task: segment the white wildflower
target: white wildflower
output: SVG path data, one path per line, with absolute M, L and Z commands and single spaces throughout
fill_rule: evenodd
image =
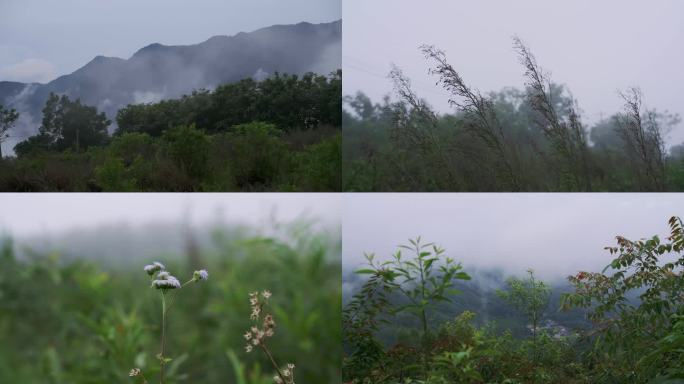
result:
M 159 289 L 176 289 L 181 288 L 181 284 L 179 280 L 175 277 L 167 273 L 160 273 L 157 279 L 152 282 L 152 287 Z
M 159 271 L 164 271 L 166 267 L 162 264 L 158 262 L 153 262 L 153 263 L 144 267 L 144 271 L 149 275 L 151 276 L 155 273 Z

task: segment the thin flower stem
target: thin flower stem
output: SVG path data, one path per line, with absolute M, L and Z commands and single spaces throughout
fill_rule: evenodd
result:
M 268 357 L 276 370 L 279 376 L 283 381 L 283 383 L 287 383 L 289 382 L 282 373 L 278 365 L 275 361 L 273 357 L 268 349 L 264 343 L 260 344 L 260 345 L 262 349 Z
M 166 303 L 164 290 L 161 290 L 162 302 L 162 336 L 161 341 L 160 364 L 160 384 L 164 384 L 164 377 L 165 359 L 164 355 L 165 343 L 165 330 L 166 326 L 165 322 L 166 316 Z
M 174 299 L 176 295 L 173 293 L 178 290 L 171 290 L 173 291 L 169 293 L 169 301 L 166 308 L 166 311 L 170 310 L 170 309 L 175 303 Z M 194 278 L 182 284 L 180 288 L 178 289 L 181 289 L 186 286 L 186 285 L 195 281 L 195 279 Z

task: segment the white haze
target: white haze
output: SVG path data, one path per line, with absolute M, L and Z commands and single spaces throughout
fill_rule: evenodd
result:
M 37 130 L 41 123 L 41 118 L 30 113 L 26 101 L 35 91 L 38 85 L 30 84 L 25 87 L 13 98 L 7 103 L 19 112 L 19 117 L 15 123 L 10 135 L 1 143 L 3 155 L 14 154 L 14 146 L 20 142 L 25 140 L 31 136 L 35 135 Z
M 344 94 L 353 94 L 361 90 L 376 101 L 392 91 L 392 85 L 386 76 L 392 63 L 397 64 L 412 81 L 416 91 L 440 112 L 452 112 L 447 102 L 449 96 L 435 85 L 435 78 L 427 73 L 428 66 L 418 47 L 422 44 L 433 44 L 445 51 L 449 61 L 462 75 L 467 83 L 485 92 L 500 90 L 505 87 L 523 88 L 523 70 L 512 47 L 511 35 L 518 35 L 526 41 L 542 67 L 551 72 L 554 81 L 568 86 L 578 100 L 586 123 L 593 123 L 620 110 L 623 106 L 616 90 L 634 86 L 641 86 L 646 106 L 684 115 L 682 100 L 684 77 L 684 2 L 677 0 L 642 1 L 638 0 L 580 0 L 568 1 L 522 0 L 518 1 L 496 0 L 471 1 L 459 0 L 432 0 L 420 1 L 398 0 L 344 0 L 343 5 L 344 28 L 343 41 Z M 676 144 L 684 141 L 684 129 L 681 123 L 677 130 L 671 133 L 669 143 Z
M 318 194 L 296 193 L 287 194 L 265 193 L 230 193 L 226 194 L 210 193 L 203 194 L 153 193 L 90 194 L 86 193 L 14 194 L 0 194 L 0 234 L 23 238 L 39 236 L 57 236 L 65 233 L 109 226 L 128 225 L 144 231 L 145 227 L 152 224 L 175 223 L 187 223 L 191 225 L 205 225 L 215 223 L 235 225 L 247 225 L 266 232 L 274 222 L 285 223 L 300 219 L 313 221 L 314 228 L 335 231 L 339 230 L 341 217 L 341 196 L 334 194 Z
M 420 235 L 427 242 L 434 242 L 444 247 L 449 255 L 462 262 L 466 270 L 498 268 L 509 274 L 521 274 L 530 267 L 547 279 L 563 278 L 580 270 L 601 271 L 612 259 L 603 247 L 615 245 L 615 235 L 622 235 L 633 240 L 658 235 L 663 239 L 669 234 L 667 220 L 674 215 L 683 216 L 684 194 L 566 194 L 556 193 L 540 194 L 512 193 L 398 194 L 377 193 L 373 194 L 345 194 L 343 217 L 343 271 L 359 268 L 364 261 L 364 251 L 386 259 L 396 250 L 396 246 Z

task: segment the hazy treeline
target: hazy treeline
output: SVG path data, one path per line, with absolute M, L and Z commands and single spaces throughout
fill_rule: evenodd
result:
M 396 67 L 390 74 L 399 101 L 391 101 L 388 96 L 380 103 L 374 102 L 362 93 L 345 97 L 343 162 L 345 190 L 376 191 L 663 191 L 684 189 L 684 159 L 680 144 L 666 152 L 665 135 L 680 122 L 679 116 L 643 107 L 642 92 L 637 88 L 629 88 L 617 96 L 624 100 L 624 109 L 588 127 L 583 122 L 576 101 L 566 87 L 553 82 L 536 61 L 530 50 L 517 37 L 514 41 L 521 62 L 526 83 L 524 89 L 508 88 L 485 95 L 469 84 L 447 60 L 443 52 L 432 46 L 422 46 L 422 51 L 431 66 L 430 71 L 438 80 L 438 84 L 451 95 L 449 102 L 456 110 L 454 114 L 439 115 L 412 89 L 410 80 Z
M 65 96 L 50 95 L 43 110 L 43 118 L 38 134 L 14 146 L 17 158 L 5 158 L 0 163 L 0 191 L 192 191 L 269 190 L 332 191 L 341 189 L 341 70 L 328 76 L 322 76 L 311 73 L 301 76 L 276 74 L 262 81 L 248 79 L 220 86 L 212 91 L 200 90 L 178 99 L 149 104 L 130 105 L 120 110 L 116 117 L 116 128 L 111 136 L 108 132 L 111 121 L 94 107 L 84 105 Z
M 613 259 L 602 272 L 580 271 L 568 277 L 568 285 L 560 296 L 558 289 L 539 279 L 531 268 L 525 277 L 510 277 L 488 290 L 479 289 L 478 280 L 485 279 L 487 285 L 500 279 L 501 275 L 469 274 L 467 265 L 462 265 L 436 244 L 424 242 L 419 238 L 399 247 L 389 259 L 379 259 L 373 254 L 366 254 L 367 263 L 356 272 L 364 280 L 345 301 L 343 312 L 343 334 L 344 344 L 343 381 L 353 383 L 469 383 L 676 383 L 684 379 L 684 244 L 684 226 L 678 217 L 669 220 L 670 236 L 662 240 L 657 236 L 635 241 L 618 236 L 615 245 L 605 248 Z M 477 299 L 490 301 L 490 305 L 479 304 Z
M 452 320 L 466 310 L 478 314 L 472 320 L 473 325 L 490 327 L 494 331 L 502 333 L 508 331 L 512 336 L 522 338 L 529 334 L 526 317 L 508 305 L 505 300 L 497 295 L 497 291 L 505 288 L 507 276 L 502 269 L 472 269 L 469 265 L 465 265 L 472 280 L 455 282 L 453 288 L 459 291 L 457 300 L 437 303 L 430 315 L 430 321 L 435 324 L 441 324 Z M 420 321 L 410 312 L 400 312 L 392 316 L 392 322 L 382 325 L 375 334 L 375 338 L 386 348 L 398 344 L 409 345 L 419 338 Z M 551 321 L 558 326 L 570 329 L 587 329 L 592 323 L 586 319 L 586 312 L 581 310 L 563 311 L 546 310 L 544 319 Z M 345 305 L 351 301 L 354 293 L 358 293 L 366 281 L 366 275 L 355 275 L 351 272 L 343 275 L 343 284 L 349 288 L 343 291 L 343 304 Z M 559 308 L 562 295 L 572 291 L 572 286 L 564 280 L 547 281 L 550 292 L 549 308 Z M 400 307 L 411 303 L 408 299 L 397 292 L 387 293 L 387 299 L 393 306 Z
M 340 239 L 334 235 L 309 229 L 298 224 L 282 224 L 282 232 L 273 237 L 216 230 L 208 235 L 214 240 L 211 248 L 188 239 L 184 252 L 164 253 L 135 259 L 133 254 L 122 260 L 109 260 L 109 267 L 88 258 L 54 252 L 31 252 L 23 257 L 17 255 L 11 238 L 0 239 L 0 382 L 43 383 L 143 383 L 139 378 L 128 377 L 131 368 L 139 368 L 147 374 L 150 384 L 159 364 L 157 356 L 161 331 L 159 292 L 150 287 L 150 277 L 142 270 L 145 264 L 157 259 L 180 279 L 187 280 L 195 269 L 209 270 L 209 279 L 174 297 L 166 328 L 167 341 L 166 356 L 172 359 L 167 366 L 165 383 L 203 382 L 208 383 L 265 384 L 273 382 L 273 369 L 265 355 L 258 353 L 246 353 L 244 333 L 251 327 L 249 293 L 264 290 L 272 292 L 271 306 L 276 320 L 275 337 L 269 340 L 269 348 L 278 359 L 296 364 L 297 381 L 312 383 L 332 383 L 340 378 L 341 330 Z

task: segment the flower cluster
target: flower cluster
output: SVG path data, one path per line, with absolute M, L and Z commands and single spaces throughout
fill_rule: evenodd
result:
M 273 378 L 275 383 L 278 384 L 294 384 L 294 371 L 295 365 L 293 364 L 287 364 L 287 367 L 280 372 L 286 381 L 285 381 L 278 375 L 274 376 Z
M 170 303 L 167 306 L 167 290 L 174 289 L 180 289 L 192 282 L 197 282 L 208 279 L 209 275 L 206 269 L 194 271 L 191 279 L 182 284 L 176 277 L 170 274 L 162 263 L 154 262 L 151 264 L 144 266 L 143 270 L 147 273 L 151 280 L 151 287 L 161 290 L 162 311 L 161 322 L 161 350 L 157 357 L 160 362 L 160 382 L 164 384 L 165 365 L 172 359 L 165 357 L 165 352 L 166 318 Z M 141 377 L 143 384 L 147 384 L 147 381 L 139 368 L 134 368 L 129 373 L 129 377 Z
M 274 336 L 275 325 L 275 321 L 272 315 L 268 313 L 262 316 L 263 310 L 272 294 L 267 290 L 260 292 L 253 292 L 249 294 L 249 298 L 251 309 L 250 318 L 255 324 L 243 335 L 247 342 L 245 349 L 248 353 L 252 351 L 254 347 L 259 346 L 269 358 L 277 372 L 277 375 L 273 377 L 276 384 L 295 384 L 294 379 L 294 364 L 287 364 L 286 368 L 280 369 L 271 354 L 265 343 L 266 339 Z
M 177 289 L 181 288 L 181 284 L 179 280 L 166 271 L 160 271 L 152 282 L 152 287 L 159 289 Z
M 151 277 L 156 273 L 151 285 L 153 288 L 166 290 L 167 289 L 179 289 L 183 286 L 178 279 L 167 271 L 164 265 L 158 262 L 154 262 L 153 264 L 147 265 L 142 269 Z M 209 276 L 207 270 L 204 269 L 200 270 L 194 271 L 192 279 L 186 283 L 193 282 L 197 282 L 203 280 L 207 280 Z
M 249 293 L 249 297 L 252 313 L 251 311 L 250 319 L 255 322 L 255 323 L 243 337 L 248 341 L 245 349 L 247 352 L 251 352 L 254 346 L 262 345 L 266 338 L 271 337 L 274 335 L 275 322 L 271 314 L 267 314 L 264 316 L 260 329 L 257 325 L 261 318 L 261 314 L 263 307 L 271 296 L 269 291 L 266 290 L 260 293 L 258 292 Z

